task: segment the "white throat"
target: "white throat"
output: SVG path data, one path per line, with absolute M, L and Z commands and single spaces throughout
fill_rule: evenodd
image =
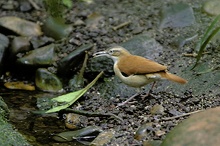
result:
M 118 57 L 112 56 L 107 56 L 113 60 L 114 64 L 117 64 L 118 60 L 119 60 Z

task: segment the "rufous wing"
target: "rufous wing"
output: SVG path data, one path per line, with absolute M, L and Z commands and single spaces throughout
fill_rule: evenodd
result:
M 167 67 L 160 64 L 156 62 L 150 60 L 143 57 L 138 56 L 134 55 L 130 55 L 128 56 L 124 56 L 120 58 L 118 62 L 118 66 L 121 72 L 122 72 L 128 75 L 135 74 L 144 74 L 153 73 L 157 72 L 164 71 L 168 68 Z

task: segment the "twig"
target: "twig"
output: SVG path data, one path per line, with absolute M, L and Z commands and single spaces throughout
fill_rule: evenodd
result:
M 186 116 L 197 113 L 202 111 L 204 110 L 198 110 L 196 111 L 191 112 L 187 113 L 184 113 L 184 114 L 172 117 L 163 118 L 161 119 L 166 121 L 167 120 L 171 120 L 182 117 Z
M 112 27 L 113 30 L 117 30 L 125 26 L 130 24 L 132 22 L 129 21 L 127 22 L 125 22 L 118 25 L 114 27 Z
M 29 2 L 36 10 L 40 10 L 40 7 L 32 0 L 28 0 Z
M 183 53 L 182 55 L 186 57 L 197 57 L 199 55 L 196 53 Z M 201 54 L 203 55 L 211 53 L 209 52 L 205 52 L 203 53 Z
M 198 34 L 196 34 L 193 36 L 185 39 L 186 42 L 188 42 L 196 38 L 197 36 L 198 38 Z
M 195 57 L 199 54 L 195 53 L 183 53 L 182 55 L 185 57 Z
M 76 79 L 76 85 L 79 86 L 83 86 L 84 84 L 84 78 L 83 77 L 87 63 L 88 59 L 88 53 L 89 52 L 85 51 L 85 56 L 83 64 L 79 72 L 80 73 L 75 76 L 77 76 Z
M 114 114 L 110 113 L 106 113 L 92 112 L 80 110 L 75 110 L 68 108 L 63 110 L 65 112 L 71 112 L 77 114 L 86 116 L 91 117 L 112 117 L 121 121 L 123 121 L 123 119 Z

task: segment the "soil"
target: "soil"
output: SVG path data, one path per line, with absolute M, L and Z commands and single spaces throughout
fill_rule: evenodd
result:
M 158 28 L 160 21 L 160 11 L 163 6 L 178 2 L 181 0 L 147 0 L 149 1 L 139 0 L 135 1 L 131 0 L 106 0 L 95 0 L 90 4 L 80 1 L 74 1 L 72 9 L 66 12 L 65 17 L 68 23 L 74 23 L 78 20 L 82 20 L 86 25 L 75 25 L 69 39 L 74 38 L 73 42 L 63 41 L 60 48 L 59 53 L 60 58 L 71 52 L 77 47 L 83 44 L 91 43 L 95 45 L 93 52 L 106 49 L 113 45 L 122 43 L 136 35 L 141 33 L 154 31 L 155 39 L 165 48 L 174 48 L 172 38 L 177 34 L 179 35 L 192 36 L 189 31 L 184 32 L 180 29 L 167 28 L 161 32 Z M 101 126 L 103 130 L 113 129 L 115 133 L 114 137 L 108 145 L 142 145 L 144 141 L 139 141 L 134 138 L 135 133 L 140 126 L 146 123 L 152 124 L 147 130 L 144 140 L 163 140 L 166 136 L 166 134 L 188 116 L 184 116 L 172 119 L 165 119 L 183 113 L 187 113 L 203 109 L 219 106 L 220 100 L 218 96 L 194 96 L 190 90 L 184 92 L 184 95 L 179 95 L 163 92 L 153 93 L 144 100 L 141 99 L 141 96 L 136 97 L 134 101 L 122 107 L 116 108 L 116 105 L 127 98 L 112 97 L 111 99 L 101 96 L 97 93 L 97 89 L 92 89 L 72 107 L 82 110 L 93 112 L 113 113 L 123 119 L 123 121 L 110 117 L 91 117 L 81 116 L 80 127 L 85 127 L 91 125 Z M 35 145 L 79 145 L 79 143 L 59 143 L 52 140 L 53 134 L 68 130 L 65 126 L 64 119 L 62 114 L 43 115 L 43 116 L 31 114 L 31 111 L 37 110 L 36 103 L 38 97 L 45 96 L 53 96 L 53 93 L 18 91 L 12 91 L 0 86 L 1 95 L 8 105 L 11 110 L 11 115 L 10 120 L 18 131 L 29 137 L 28 140 Z M 36 22 L 38 21 L 42 22 L 46 16 L 46 12 L 33 9 L 27 12 L 16 9 L 7 10 L 0 8 L 0 16 L 12 15 Z M 196 21 L 202 21 L 203 25 L 199 23 L 195 30 L 199 32 L 204 30 L 212 18 L 201 12 L 201 8 L 204 1 L 199 0 L 193 1 L 188 0 L 184 2 L 192 6 L 196 17 Z M 191 52 L 195 42 L 191 42 L 185 46 L 181 50 L 177 50 L 172 54 L 179 53 Z M 129 25 L 123 27 L 115 31 L 112 28 L 128 21 Z M 98 23 L 94 23 L 94 25 L 90 25 L 89 18 L 93 19 L 97 17 L 101 19 Z M 155 105 L 161 105 L 156 113 L 152 110 Z M 8 2 L 1 2 L 2 5 Z

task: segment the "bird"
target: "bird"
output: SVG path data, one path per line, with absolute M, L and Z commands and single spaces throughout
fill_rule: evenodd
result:
M 112 59 L 114 63 L 113 68 L 115 75 L 125 84 L 132 87 L 139 88 L 139 89 L 144 86 L 148 84 L 153 82 L 153 84 L 149 92 L 153 89 L 154 86 L 156 81 L 164 80 L 168 80 L 182 84 L 188 83 L 186 82 L 188 81 L 183 78 L 168 72 L 167 67 L 156 62 L 141 56 L 133 55 L 127 50 L 124 48 L 120 46 L 115 46 L 105 51 L 101 51 L 93 54 L 93 55 L 96 59 L 96 57 L 105 56 Z M 136 94 L 132 96 L 128 99 L 122 103 L 118 104 L 118 107 L 123 105 L 132 100 L 135 96 L 139 95 L 137 93 Z M 148 93 L 147 96 L 149 95 Z

